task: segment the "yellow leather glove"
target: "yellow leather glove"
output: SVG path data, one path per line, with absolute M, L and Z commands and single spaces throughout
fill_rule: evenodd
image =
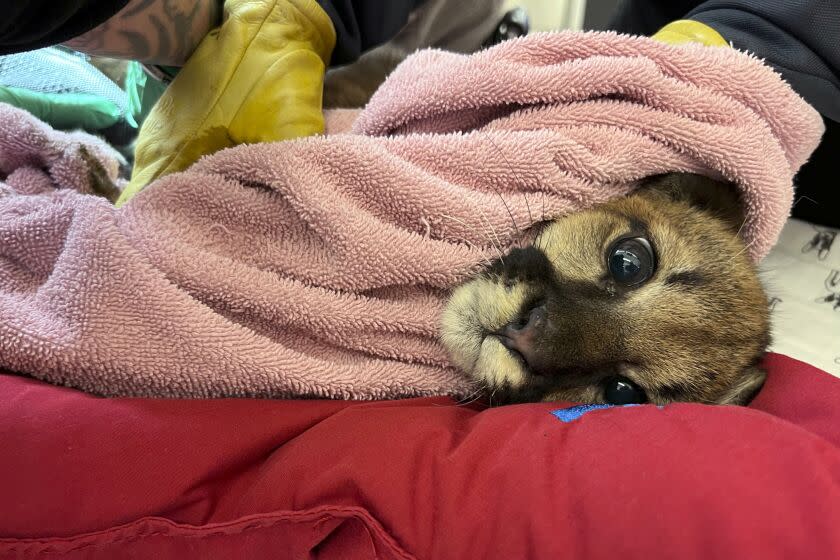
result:
M 665 43 L 676 45 L 690 43 L 699 43 L 708 46 L 729 46 L 729 43 L 714 29 L 702 23 L 691 20 L 678 20 L 668 24 L 651 37 Z
M 150 112 L 139 133 L 132 179 L 116 203 L 122 205 L 153 180 L 163 175 L 185 169 L 202 156 L 237 144 L 275 141 L 323 133 L 322 101 L 324 73 L 335 44 L 335 31 L 329 17 L 314 0 L 226 0 L 222 25 L 207 35 Z

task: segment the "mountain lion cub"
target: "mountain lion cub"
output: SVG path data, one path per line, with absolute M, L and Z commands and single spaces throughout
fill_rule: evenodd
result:
M 766 376 L 758 364 L 769 343 L 769 314 L 767 298 L 738 231 L 745 220 L 732 187 L 698 175 L 674 173 L 650 178 L 634 194 L 545 223 L 529 246 L 517 247 L 452 293 L 442 318 L 442 340 L 455 364 L 486 388 L 494 404 L 558 400 L 591 403 L 627 404 L 648 402 L 660 404 L 677 401 L 746 405 L 761 387 Z

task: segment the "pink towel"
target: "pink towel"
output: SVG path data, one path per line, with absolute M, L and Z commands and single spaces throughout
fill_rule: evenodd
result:
M 61 189 L 85 187 L 55 172 L 57 159 L 30 160 L 8 120 L 19 114 L 3 107 L 0 162 L 8 178 L 0 202 L 0 367 L 101 394 L 179 397 L 223 396 L 385 398 L 470 392 L 470 382 L 450 366 L 437 337 L 438 319 L 448 290 L 516 240 L 517 233 L 536 222 L 580 209 L 629 192 L 640 177 L 672 170 L 699 171 L 738 182 L 750 216 L 742 233 L 755 259 L 764 255 L 776 239 L 791 206 L 791 178 L 818 143 L 823 128 L 819 116 L 760 61 L 729 49 L 666 46 L 647 39 L 605 34 L 562 33 L 531 36 L 470 56 L 427 51 L 408 58 L 360 114 L 336 113 L 329 129 L 353 132 L 289 142 L 238 147 L 204 159 L 188 171 L 160 179 L 119 211 L 100 198 Z M 55 190 L 20 188 L 14 168 L 46 169 Z
M 99 138 L 82 132 L 59 132 L 52 129 L 26 112 L 0 103 L 0 179 L 0 195 L 14 193 L 22 195 L 47 194 L 59 189 L 67 189 L 91 195 L 96 189 L 95 181 L 91 174 L 98 171 L 105 174 L 109 181 L 120 187 L 126 182 L 118 179 L 120 164 L 124 162 L 121 155 Z M 102 167 L 98 170 L 92 170 L 90 155 Z M 6 251 L 4 238 L 0 251 Z M 85 150 L 90 157 L 84 157 Z

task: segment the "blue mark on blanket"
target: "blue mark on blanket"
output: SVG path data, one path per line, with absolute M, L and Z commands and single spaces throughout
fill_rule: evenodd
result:
M 604 404 L 587 404 L 585 405 L 579 405 L 563 409 L 551 411 L 552 416 L 553 415 L 563 422 L 568 423 L 576 420 L 590 411 L 611 408 L 616 405 Z M 621 407 L 625 407 L 640 406 L 636 404 L 630 404 L 626 405 L 621 405 Z M 660 409 L 663 407 L 657 407 Z

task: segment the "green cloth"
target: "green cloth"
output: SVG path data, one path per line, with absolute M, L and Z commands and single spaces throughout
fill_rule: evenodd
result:
M 43 93 L 17 87 L 0 86 L 0 101 L 23 109 L 56 128 L 63 129 L 81 128 L 85 130 L 100 130 L 116 124 L 121 116 L 121 111 L 115 104 L 101 97 L 92 94 L 74 93 Z M 127 120 L 136 127 L 136 123 L 131 115 L 126 115 Z
M 128 110 L 123 114 L 118 106 L 109 100 L 93 94 L 83 93 L 46 93 L 18 87 L 0 85 L 0 101 L 28 111 L 39 119 L 58 129 L 81 129 L 94 132 L 108 128 L 123 119 L 133 128 L 138 128 L 165 90 L 167 85 L 148 75 L 137 62 L 130 62 L 128 66 L 123 88 L 128 98 Z
M 146 72 L 138 62 L 133 61 L 128 65 L 124 87 L 129 99 L 129 111 L 135 118 L 138 124 L 142 124 L 154 105 L 166 89 L 167 85 L 151 76 Z

